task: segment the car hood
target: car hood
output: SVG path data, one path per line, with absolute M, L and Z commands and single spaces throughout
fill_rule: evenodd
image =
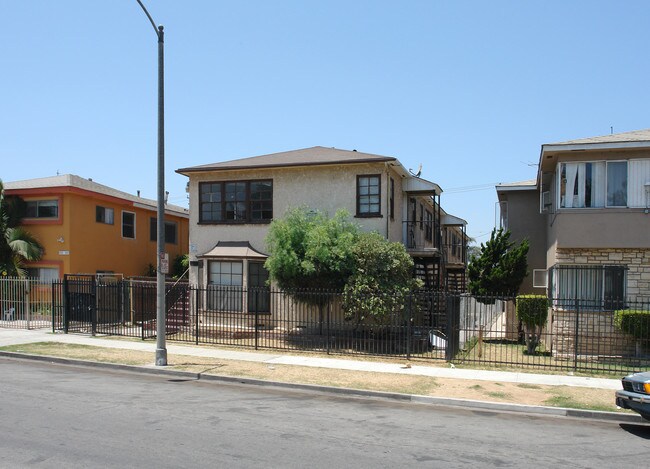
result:
M 625 379 L 636 381 L 647 382 L 645 381 L 650 381 L 650 372 L 640 372 L 642 373 L 637 373 L 630 375 L 626 376 Z

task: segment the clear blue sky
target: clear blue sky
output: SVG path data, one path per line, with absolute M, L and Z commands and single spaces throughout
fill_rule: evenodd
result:
M 186 205 L 185 178 L 173 172 L 178 168 L 319 145 L 396 156 L 408 169 L 423 164 L 422 176 L 443 187 L 442 205 L 449 212 L 468 220 L 468 235 L 485 242 L 495 222 L 495 183 L 534 179 L 541 144 L 624 131 L 649 128 L 650 2 L 638 1 L 316 1 L 170 1 L 145 0 L 156 23 L 166 26 L 166 184 L 172 204 Z M 155 33 L 135 0 L 30 0 L 18 1 L 0 0 L 1 87 L 0 138 L 0 178 L 9 181 L 71 173 L 132 193 L 140 189 L 144 197 L 156 198 L 157 46 Z

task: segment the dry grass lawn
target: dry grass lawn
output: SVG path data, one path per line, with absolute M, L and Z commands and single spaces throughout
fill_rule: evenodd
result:
M 551 406 L 610 411 L 617 411 L 612 391 L 588 388 L 523 384 L 412 376 L 397 374 L 366 372 L 287 365 L 272 365 L 263 363 L 168 354 L 169 369 L 234 377 L 242 377 L 293 383 L 299 383 L 432 396 L 522 404 Z M 32 354 L 93 361 L 133 365 L 152 365 L 152 353 L 90 346 L 49 342 L 2 347 L 2 350 Z

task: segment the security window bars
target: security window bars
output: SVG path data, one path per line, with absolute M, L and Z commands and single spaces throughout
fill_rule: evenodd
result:
M 199 194 L 200 216 L 200 223 L 232 223 L 255 222 L 270 222 L 273 217 L 273 207 L 272 203 L 273 197 L 273 184 L 271 180 L 254 181 L 208 182 L 200 184 Z
M 26 201 L 26 218 L 58 218 L 58 200 L 39 200 L 35 201 Z
M 572 300 L 555 300 L 556 307 L 573 308 L 575 300 L 579 302 L 583 309 L 602 309 L 610 310 L 622 307 L 625 301 L 625 276 L 626 266 L 592 266 L 570 265 L 556 265 L 551 270 L 551 290 L 553 298 L 568 298 Z
M 381 216 L 381 188 L 380 175 L 365 175 L 361 176 L 357 176 L 357 217 L 374 217 Z

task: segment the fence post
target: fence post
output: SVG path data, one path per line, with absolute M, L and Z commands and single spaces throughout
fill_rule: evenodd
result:
M 70 307 L 69 300 L 69 281 L 67 277 L 68 276 L 64 276 L 62 297 L 63 301 L 63 320 L 64 332 L 66 335 L 69 331 L 69 311 Z
M 444 293 L 444 299 L 446 310 L 447 326 L 446 324 L 447 339 L 445 351 L 445 360 L 451 362 L 454 358 L 459 348 L 460 337 L 459 336 L 460 326 L 459 322 L 460 316 L 460 298 L 457 294 Z
M 258 287 L 252 287 L 254 290 L 254 294 L 255 304 L 254 311 L 255 317 L 254 326 L 255 350 L 258 350 L 259 330 L 259 309 L 258 305 L 259 299 L 259 291 Z
M 410 359 L 411 351 L 411 331 L 412 315 L 413 293 L 409 292 L 408 310 L 407 325 L 406 349 L 406 357 L 408 361 Z
M 97 291 L 95 281 L 93 277 L 91 284 L 91 296 L 92 300 L 89 306 L 91 314 L 92 330 L 92 335 L 95 336 L 97 331 L 97 301 L 98 303 L 97 295 Z
M 134 284 L 137 286 L 140 292 L 140 319 L 142 336 L 142 340 L 145 341 L 145 326 L 144 313 L 145 309 L 144 298 L 145 300 L 144 292 L 145 288 L 143 283 L 138 284 Z M 135 310 L 134 312 L 134 322 L 135 320 Z
M 199 300 L 200 292 L 198 286 L 196 286 L 195 290 L 194 288 L 195 294 L 194 308 L 195 312 L 195 342 L 197 346 L 199 343 Z
M 25 285 L 26 283 L 25 292 L 25 306 L 26 322 L 26 326 L 28 330 L 31 328 L 30 325 L 30 281 L 29 279 L 25 279 Z
M 577 370 L 578 366 L 579 344 L 578 345 L 579 337 L 579 301 L 577 298 L 575 301 L 575 317 L 576 315 L 575 324 L 574 349 L 574 371 Z
M 327 317 L 326 315 L 327 325 L 327 335 L 326 339 L 327 343 L 326 350 L 327 355 L 331 354 L 330 353 L 330 343 L 331 335 L 330 322 L 331 298 L 331 294 L 328 294 Z
M 51 286 L 51 305 L 52 327 L 52 333 L 55 333 L 56 329 L 55 328 L 55 312 L 56 296 L 56 291 L 57 281 L 53 280 Z

